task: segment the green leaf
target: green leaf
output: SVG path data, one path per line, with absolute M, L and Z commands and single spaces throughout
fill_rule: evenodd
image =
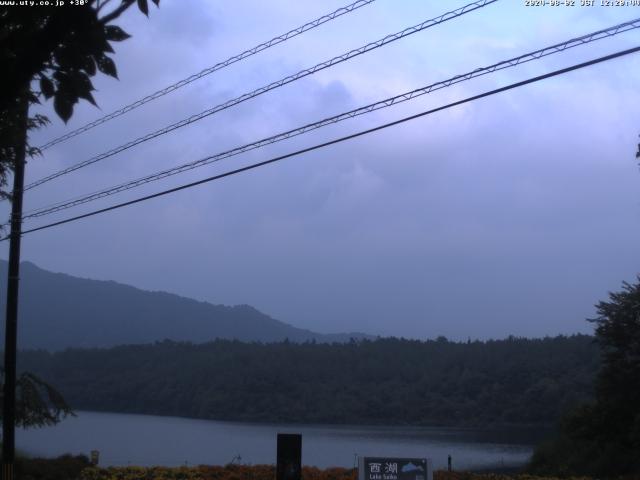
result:
M 94 89 L 90 79 L 86 74 L 80 71 L 76 71 L 69 77 L 70 83 L 69 90 L 74 92 L 78 98 L 82 98 L 90 102 L 95 106 L 97 105 L 91 93 Z
M 86 55 L 83 59 L 81 68 L 86 71 L 89 76 L 94 76 L 96 73 L 96 66 L 94 61 L 91 55 Z
M 92 104 L 93 105 L 97 107 L 97 104 L 90 90 L 82 90 L 77 92 L 78 97 L 86 100 Z
M 119 27 L 114 25 L 108 25 L 104 27 L 105 33 L 105 38 L 110 41 L 117 41 L 117 42 L 125 40 L 132 37 Z
M 115 64 L 112 59 L 108 57 L 103 55 L 103 56 L 98 58 L 97 64 L 98 68 L 101 72 L 105 74 L 113 77 L 118 78 Z
M 56 69 L 53 74 L 53 78 L 57 81 L 59 85 L 64 84 L 68 82 L 68 75 L 66 72 L 59 69 Z
M 73 113 L 73 108 L 74 102 L 71 95 L 67 92 L 65 92 L 58 90 L 55 95 L 54 100 L 54 108 L 56 112 L 65 123 L 69 120 Z
M 137 0 L 137 3 L 140 10 L 143 13 L 147 16 L 148 16 L 148 7 L 147 0 Z
M 105 38 L 101 44 L 102 53 L 103 52 L 115 53 L 115 52 L 110 43 Z

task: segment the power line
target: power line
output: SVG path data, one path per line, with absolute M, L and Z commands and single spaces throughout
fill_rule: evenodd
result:
M 59 177 L 107 158 L 147 141 L 193 123 L 211 115 L 239 104 L 243 102 L 332 66 L 346 61 L 392 42 L 476 10 L 499 0 L 477 0 L 469 4 L 393 34 L 388 35 L 381 39 L 316 65 L 310 68 L 302 70 L 295 74 L 288 76 L 199 113 L 156 131 L 143 136 L 98 155 L 33 182 L 24 187 L 26 191 Z
M 408 92 L 398 95 L 291 130 L 274 135 L 239 147 L 149 175 L 73 199 L 55 203 L 49 206 L 32 210 L 24 215 L 24 219 L 40 217 L 125 191 L 155 181 L 215 162 L 299 135 L 306 133 L 313 130 L 351 118 L 395 105 L 452 85 L 494 72 L 515 66 L 604 38 L 610 37 L 630 30 L 640 28 L 640 18 L 639 18 L 550 46 L 485 67 L 481 68 Z
M 348 13 L 352 12 L 375 1 L 376 0 L 357 0 L 357 1 L 296 28 L 240 53 L 177 82 L 91 122 L 81 127 L 54 139 L 39 147 L 41 151 L 45 150 L 57 144 L 67 140 L 131 111 L 151 101 L 168 94 L 199 79 L 258 53 L 288 40 Z
M 50 228 L 111 211 L 179 191 L 254 169 L 286 159 L 359 137 L 394 126 L 447 109 L 543 80 L 627 55 L 640 51 L 640 46 L 618 52 L 531 78 L 473 96 L 391 122 L 375 127 L 286 154 L 220 174 L 203 179 L 132 200 L 38 227 L 23 231 L 22 235 Z M 3 237 L 0 241 L 6 240 L 10 237 Z

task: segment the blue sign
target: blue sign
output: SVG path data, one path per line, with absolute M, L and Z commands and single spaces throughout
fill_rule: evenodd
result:
M 359 480 L 432 480 L 431 462 L 423 458 L 405 458 L 383 457 L 360 457 L 359 460 L 358 476 Z

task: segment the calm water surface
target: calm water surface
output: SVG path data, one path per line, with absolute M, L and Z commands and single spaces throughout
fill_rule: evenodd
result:
M 354 467 L 355 455 L 374 456 L 412 456 L 433 458 L 434 468 L 446 468 L 448 454 L 452 456 L 454 469 L 463 469 L 521 465 L 529 459 L 534 445 L 547 432 L 530 429 L 511 429 L 491 430 L 417 427 L 383 427 L 259 424 L 225 422 L 157 416 L 86 412 L 78 412 L 77 417 L 66 419 L 55 427 L 16 431 L 16 447 L 26 453 L 43 456 L 54 456 L 66 453 L 87 454 L 92 450 L 100 450 L 100 465 L 168 465 L 226 464 L 240 454 L 242 464 L 274 464 L 276 456 L 276 433 L 299 433 L 303 435 L 303 464 L 324 467 L 333 466 Z

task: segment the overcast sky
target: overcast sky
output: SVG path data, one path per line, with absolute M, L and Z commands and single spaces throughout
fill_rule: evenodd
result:
M 585 319 L 596 314 L 593 305 L 640 272 L 640 173 L 635 157 L 640 129 L 640 57 L 639 53 L 448 110 L 342 144 L 134 206 L 24 236 L 21 256 L 45 269 L 93 279 L 106 279 L 221 304 L 249 304 L 281 321 L 320 332 L 353 331 L 420 338 L 442 335 L 455 339 L 553 335 L 593 331 Z M 503 0 L 293 83 L 26 193 L 25 210 L 47 205 L 211 154 L 639 16 L 640 7 L 594 7 L 526 7 L 522 0 Z M 67 127 L 51 113 L 52 125 L 31 138 L 36 145 L 345 4 L 347 0 L 217 2 L 206 0 L 163 0 L 147 19 L 133 8 L 119 22 L 134 37 L 116 46 L 119 81 L 101 75 L 95 78 L 99 108 L 80 104 Z M 462 1 L 379 0 L 368 6 L 196 82 L 130 114 L 52 148 L 27 166 L 27 183 L 326 59 L 466 4 Z M 106 199 L 25 224 L 25 229 L 181 184 L 370 127 L 568 65 L 638 45 L 640 34 L 637 30 L 429 94 L 418 99 Z M 0 255 L 6 259 L 8 246 L 4 241 Z

